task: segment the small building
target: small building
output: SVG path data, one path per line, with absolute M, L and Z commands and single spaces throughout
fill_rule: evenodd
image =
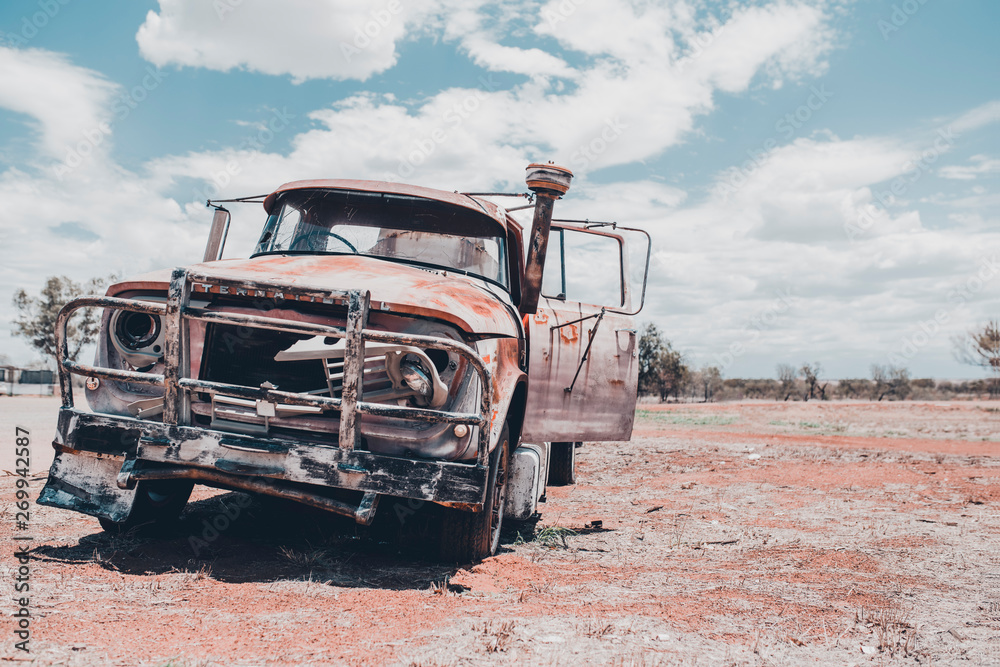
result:
M 55 372 L 50 370 L 40 370 L 24 369 L 11 366 L 1 366 L 0 371 L 0 393 L 8 395 L 53 395 L 55 391 L 55 385 L 57 381 Z

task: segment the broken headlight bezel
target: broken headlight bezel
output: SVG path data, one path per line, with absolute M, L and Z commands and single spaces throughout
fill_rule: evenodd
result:
M 124 310 L 116 310 L 111 316 L 108 323 L 108 337 L 119 356 L 131 366 L 138 370 L 148 368 L 162 360 L 165 343 L 165 330 L 161 316 Z M 149 301 L 166 301 L 162 298 L 144 297 L 136 300 Z

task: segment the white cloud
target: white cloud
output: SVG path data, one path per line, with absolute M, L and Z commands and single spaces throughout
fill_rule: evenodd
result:
M 1000 122 L 1000 100 L 989 102 L 966 112 L 951 124 L 952 129 L 959 133 L 970 132 L 994 123 Z
M 516 73 L 531 77 L 550 76 L 572 78 L 576 72 L 562 59 L 536 48 L 523 49 L 501 45 L 480 34 L 473 34 L 463 41 L 463 45 L 475 63 L 489 70 Z
M 111 117 L 109 102 L 119 88 L 98 72 L 74 65 L 63 55 L 38 49 L 19 49 L 0 46 L 0 107 L 29 116 L 37 132 L 41 150 L 47 157 L 62 159 L 71 147 L 86 139 L 89 134 L 105 134 L 101 129 Z
M 391 0 L 376 3 L 347 0 L 288 0 L 278 3 L 267 0 L 159 0 L 159 13 L 151 10 L 136 35 L 142 55 L 160 67 L 171 64 L 226 71 L 242 68 L 273 75 L 289 74 L 297 81 L 319 78 L 363 80 L 394 65 L 398 57 L 396 43 L 404 36 L 407 22 L 426 3 Z
M 944 167 L 940 169 L 939 175 L 947 179 L 960 180 L 974 180 L 982 175 L 1000 173 L 1000 159 L 996 159 L 983 155 L 971 156 L 970 160 L 973 164 L 964 166 L 954 165 Z
M 794 78 L 802 74 L 819 75 L 825 70 L 825 62 L 822 58 L 831 48 L 833 33 L 827 23 L 828 19 L 820 8 L 802 4 L 781 4 L 760 7 L 751 7 L 737 11 L 728 22 L 714 32 L 712 40 L 707 47 L 696 49 L 687 56 L 688 68 L 728 92 L 739 92 L 747 87 L 762 65 L 766 65 L 775 86 L 780 85 L 783 76 Z

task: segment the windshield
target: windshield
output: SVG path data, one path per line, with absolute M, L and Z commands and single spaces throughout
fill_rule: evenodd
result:
M 486 279 L 507 287 L 507 264 L 504 231 L 501 225 L 491 218 L 457 206 L 422 198 L 370 192 L 335 190 L 295 190 L 281 196 L 267 221 L 254 254 L 359 254 L 458 271 Z

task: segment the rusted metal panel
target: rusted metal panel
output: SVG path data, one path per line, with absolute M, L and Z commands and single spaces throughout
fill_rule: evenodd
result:
M 427 270 L 389 262 L 375 257 L 357 256 L 270 255 L 241 260 L 225 260 L 207 265 L 195 265 L 191 271 L 198 273 L 210 273 L 218 280 L 277 284 L 309 292 L 340 295 L 353 290 L 369 291 L 374 308 L 400 314 L 438 319 L 479 335 L 500 335 L 516 337 L 519 333 L 516 321 L 498 301 L 498 297 L 478 287 L 473 281 L 459 274 L 439 270 Z M 201 291 L 196 284 L 195 295 Z
M 127 518 L 131 510 L 135 496 L 135 490 L 117 488 L 116 479 L 125 457 L 119 457 L 89 453 L 69 453 L 57 451 L 46 483 L 37 501 L 40 505 L 55 506 L 73 510 L 119 522 Z
M 543 297 L 537 314 L 527 317 L 531 354 L 529 373 L 530 380 L 523 438 L 527 442 L 629 440 L 633 426 L 638 380 L 637 338 L 632 317 L 607 311 L 594 331 L 602 309 L 597 307 Z M 587 359 L 583 358 L 589 345 L 590 349 Z
M 287 499 L 353 519 L 362 525 L 371 525 L 378 505 L 379 495 L 373 492 L 366 492 L 360 503 L 356 506 L 319 493 L 312 493 L 301 487 L 259 477 L 246 477 L 213 470 L 175 466 L 159 466 L 154 468 L 146 467 L 138 467 L 131 470 L 129 476 L 132 485 L 139 481 L 150 480 L 189 480 L 208 485 L 231 490 L 259 493 Z
M 348 451 L 356 449 L 359 443 L 358 414 L 357 405 L 363 398 L 363 384 L 362 379 L 365 356 L 365 343 L 362 333 L 367 325 L 370 293 L 354 291 L 349 294 L 349 305 L 347 323 L 345 334 L 346 349 L 344 359 L 344 375 L 342 387 L 342 397 L 339 445 L 341 449 Z
M 177 424 L 181 422 L 182 392 L 178 382 L 183 373 L 181 363 L 183 357 L 181 348 L 183 339 L 181 331 L 182 325 L 181 311 L 187 300 L 188 289 L 185 270 L 177 269 L 172 274 L 168 292 L 168 297 L 163 324 L 165 332 L 164 353 L 165 370 L 164 375 L 164 409 L 162 415 L 163 421 L 168 424 Z

